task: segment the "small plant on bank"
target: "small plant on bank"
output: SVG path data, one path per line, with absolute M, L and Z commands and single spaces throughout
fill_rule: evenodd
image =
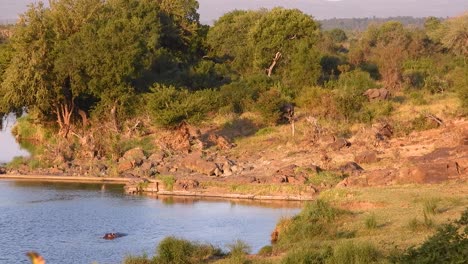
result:
M 243 264 L 247 262 L 247 260 L 246 256 L 250 253 L 251 249 L 251 248 L 248 244 L 241 240 L 237 240 L 233 243 L 226 246 L 230 249 L 229 254 L 228 263 L 233 264 Z
M 427 214 L 435 215 L 435 214 L 439 213 L 438 204 L 439 206 L 440 199 L 436 198 L 431 198 L 423 201 L 423 205 L 424 213 Z
M 273 251 L 273 247 L 270 245 L 268 245 L 263 247 L 259 250 L 258 255 L 266 257 L 269 256 L 271 256 Z
M 166 190 L 168 191 L 172 191 L 174 187 L 175 182 L 176 180 L 174 176 L 170 175 L 160 175 L 156 178 L 162 181 Z
M 377 220 L 375 214 L 372 214 L 367 217 L 366 217 L 365 221 L 365 225 L 367 229 L 376 229 L 378 227 Z
M 164 264 L 185 263 L 183 264 L 196 264 L 201 263 L 206 260 L 214 256 L 221 256 L 221 250 L 212 246 L 208 244 L 203 244 L 192 242 L 186 240 L 173 237 L 168 237 L 163 240 L 159 243 L 157 250 L 157 256 L 154 258 L 153 263 Z

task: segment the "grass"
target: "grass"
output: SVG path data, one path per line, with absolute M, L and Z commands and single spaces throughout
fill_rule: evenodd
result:
M 377 220 L 375 214 L 373 214 L 369 215 L 369 216 L 365 218 L 365 227 L 368 229 L 376 229 L 378 227 L 377 222 Z
M 338 244 L 334 247 L 332 256 L 329 257 L 326 261 L 327 264 L 358 264 L 375 263 L 381 258 L 381 254 L 377 248 L 373 245 L 369 243 L 356 243 L 351 241 L 347 241 Z
M 168 191 L 172 191 L 174 187 L 175 182 L 176 180 L 174 176 L 170 175 L 158 175 L 157 178 L 158 179 L 162 181 L 166 190 Z
M 324 185 L 329 186 L 334 186 L 340 182 L 345 178 L 345 176 L 339 173 L 328 171 L 321 171 L 317 174 L 313 173 L 316 175 L 309 176 L 307 183 L 309 183 L 316 186 Z
M 224 255 L 221 250 L 209 244 L 194 242 L 174 237 L 167 237 L 161 241 L 157 247 L 156 252 L 156 256 L 150 259 L 147 255 L 139 256 L 129 256 L 124 259 L 124 264 L 190 264 L 196 264 L 203 263 L 212 258 Z
M 430 199 L 425 199 L 423 202 L 423 209 L 425 214 L 429 214 L 434 215 L 440 212 L 438 206 L 439 208 L 440 199 L 436 198 L 428 198 Z
M 212 181 L 208 182 L 202 182 L 203 187 L 210 188 L 214 188 L 226 191 L 230 193 L 242 194 L 265 195 L 300 195 L 304 193 L 310 191 L 306 185 L 277 184 L 247 184 L 227 183 L 223 183 Z

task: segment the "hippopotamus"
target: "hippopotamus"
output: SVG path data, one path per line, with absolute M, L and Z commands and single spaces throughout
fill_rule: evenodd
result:
M 113 240 L 113 239 L 121 237 L 126 236 L 126 234 L 120 233 L 106 233 L 103 237 L 103 239 L 109 240 Z

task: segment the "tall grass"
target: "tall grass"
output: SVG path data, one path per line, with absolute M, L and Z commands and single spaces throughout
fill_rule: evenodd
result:
M 359 264 L 376 263 L 380 259 L 381 255 L 379 251 L 373 245 L 366 243 L 356 243 L 347 241 L 337 245 L 333 250 L 332 256 L 327 259 L 325 263 L 330 264 Z
M 365 221 L 365 225 L 367 229 L 376 229 L 378 227 L 377 220 L 375 214 L 372 214 L 367 217 L 366 217 Z
M 301 213 L 294 217 L 289 221 L 282 221 L 282 226 L 278 226 L 282 231 L 279 232 L 278 240 L 276 246 L 280 248 L 289 248 L 295 244 L 299 244 L 304 241 L 313 240 L 317 238 L 334 238 L 336 234 L 336 221 L 338 217 L 346 213 L 346 211 L 332 207 L 328 202 L 319 199 L 305 205 Z
M 436 198 L 430 198 L 423 201 L 423 209 L 425 214 L 429 214 L 434 215 L 438 213 L 439 213 L 439 208 L 438 210 L 440 199 Z

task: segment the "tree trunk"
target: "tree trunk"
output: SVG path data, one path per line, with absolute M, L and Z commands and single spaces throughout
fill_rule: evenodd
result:
M 73 100 L 71 104 L 63 103 L 61 103 L 56 106 L 55 112 L 57 117 L 57 121 L 59 125 L 60 128 L 59 133 L 62 137 L 67 138 L 71 128 L 71 118 L 73 114 L 74 108 L 74 103 Z
M 283 55 L 279 52 L 277 52 L 274 58 L 272 63 L 268 69 L 267 68 L 267 73 L 268 77 L 271 77 L 273 71 L 277 63 L 282 56 Z
M 86 112 L 82 111 L 84 110 L 78 109 L 78 113 L 81 117 L 82 119 L 82 123 L 83 129 L 86 129 L 88 122 Z
M 110 114 L 111 112 L 111 116 L 114 127 L 117 132 L 119 131 L 119 129 L 117 117 L 117 102 L 115 102 L 113 108 L 112 107 Z

